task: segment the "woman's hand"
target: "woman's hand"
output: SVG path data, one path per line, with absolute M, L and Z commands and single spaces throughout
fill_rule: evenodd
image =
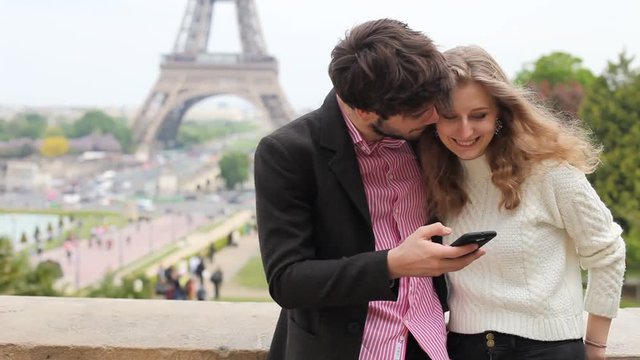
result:
M 605 348 L 602 348 L 594 346 L 587 344 L 583 345 L 585 346 L 586 360 L 602 360 L 606 359 L 605 354 Z

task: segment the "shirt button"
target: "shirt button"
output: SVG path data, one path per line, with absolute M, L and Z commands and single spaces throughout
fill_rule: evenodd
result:
M 490 332 L 486 334 L 486 340 L 487 338 L 486 345 L 489 348 L 493 348 L 495 345 L 495 335 L 492 333 Z
M 389 180 L 393 180 L 394 178 L 393 174 L 388 174 L 387 176 Z

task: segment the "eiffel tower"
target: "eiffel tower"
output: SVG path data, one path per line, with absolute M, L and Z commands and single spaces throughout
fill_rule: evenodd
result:
M 191 106 L 208 97 L 224 94 L 236 95 L 248 101 L 269 120 L 272 126 L 278 127 L 293 119 L 293 112 L 278 80 L 278 61 L 268 54 L 260 25 L 254 0 L 189 0 L 187 5 L 172 53 L 163 56 L 160 67 L 159 77 L 136 116 L 133 127 L 134 137 L 138 144 L 138 155 L 145 158 L 154 150 L 173 144 L 184 115 Z M 242 53 L 211 53 L 207 51 L 213 15 L 214 5 L 222 1 L 230 1 L 235 2 Z

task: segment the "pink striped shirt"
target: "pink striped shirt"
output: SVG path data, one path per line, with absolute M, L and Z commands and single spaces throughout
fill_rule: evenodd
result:
M 382 250 L 396 247 L 419 227 L 426 223 L 426 216 L 424 212 L 426 196 L 423 190 L 420 169 L 414 152 L 406 141 L 388 138 L 368 144 L 346 115 L 343 114 L 350 135 L 353 141 L 368 203 L 375 239 L 375 250 Z M 398 301 L 373 301 L 369 303 L 359 360 L 401 360 L 405 358 L 407 336 L 409 331 L 432 360 L 449 360 L 446 348 L 446 330 L 441 306 L 432 283 L 432 277 L 400 278 Z

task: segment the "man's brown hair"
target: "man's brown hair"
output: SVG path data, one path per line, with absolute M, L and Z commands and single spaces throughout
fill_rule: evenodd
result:
M 382 19 L 363 23 L 351 29 L 332 51 L 332 58 L 329 68 L 329 75 L 336 92 L 345 103 L 351 107 L 376 113 L 384 119 L 397 114 L 408 115 L 422 110 L 429 104 L 448 106 L 450 92 L 454 84 L 452 77 L 443 56 L 437 49 L 432 40 L 422 33 L 410 29 L 405 23 L 390 19 Z

